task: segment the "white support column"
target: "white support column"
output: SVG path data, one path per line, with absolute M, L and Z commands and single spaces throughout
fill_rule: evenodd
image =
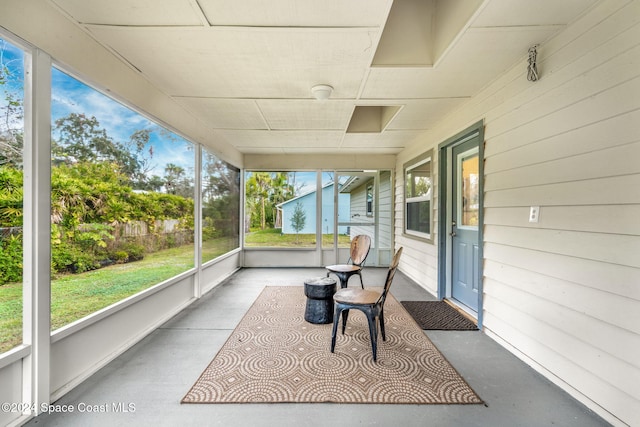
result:
M 31 346 L 31 355 L 25 360 L 23 373 L 24 389 L 23 402 L 32 404 L 35 408 L 35 416 L 40 412 L 41 405 L 50 403 L 50 303 L 51 299 L 50 274 L 50 253 L 51 165 L 51 60 L 50 56 L 39 50 L 35 50 L 32 55 L 27 55 L 25 61 L 25 93 L 24 100 L 25 122 L 24 153 L 24 220 L 23 224 L 24 236 L 24 275 L 23 286 L 24 300 L 23 319 L 24 343 Z
M 333 203 L 333 217 L 334 215 L 333 224 L 333 236 L 334 264 L 339 264 L 339 248 L 338 244 L 339 228 L 339 215 L 339 176 L 337 171 L 333 171 L 334 177 L 334 184 L 333 188 L 334 192 Z
M 316 243 L 316 256 L 315 265 L 322 266 L 323 237 L 322 232 L 322 221 L 323 215 L 322 211 L 323 205 L 322 170 L 316 170 Z
M 195 145 L 194 190 L 194 265 L 197 271 L 194 280 L 194 297 L 200 298 L 202 294 L 202 285 L 201 281 L 202 277 L 202 195 L 202 147 L 199 143 Z

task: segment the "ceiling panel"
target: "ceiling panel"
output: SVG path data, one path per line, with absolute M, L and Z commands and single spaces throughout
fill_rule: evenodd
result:
M 468 79 L 478 75 L 477 82 L 483 85 L 492 80 L 518 62 L 527 58 L 529 48 L 534 45 L 542 43 L 563 28 L 559 26 L 525 26 L 515 27 L 469 28 L 459 40 L 455 47 L 444 59 L 440 68 L 441 72 L 460 71 L 466 72 Z
M 432 128 L 435 124 L 455 108 L 468 100 L 468 98 L 443 98 L 441 99 L 406 100 L 405 105 L 386 128 L 388 130 L 424 130 Z
M 342 139 L 343 131 L 325 131 L 318 130 L 310 131 L 271 131 L 249 130 L 221 130 L 216 133 L 238 147 L 267 147 L 276 148 L 300 146 L 303 147 L 329 147 L 338 148 Z
M 332 100 L 323 102 L 315 100 L 259 100 L 257 102 L 271 129 L 287 130 L 300 129 L 298 130 L 311 129 L 315 130 L 324 129 L 342 130 L 346 129 L 349 119 L 353 110 L 353 102 L 349 101 Z
M 393 0 L 234 0 L 114 0 L 108 1 L 48 0 L 98 42 L 136 70 L 155 87 L 175 100 L 175 107 L 206 124 L 213 134 L 245 153 L 360 153 L 397 153 L 460 106 L 505 71 L 522 65 L 524 79 L 528 47 L 543 43 L 600 0 L 472 0 L 396 0 L 397 11 L 392 11 Z M 363 133 L 346 133 L 356 109 L 373 117 L 376 126 L 355 129 Z M 312 99 L 311 86 L 327 83 L 335 89 L 325 103 Z M 429 60 L 405 58 L 424 36 Z M 380 42 L 386 23 L 395 36 Z M 383 60 L 372 64 L 380 43 Z
M 101 26 L 90 26 L 91 31 L 125 58 L 152 81 L 170 95 L 233 98 L 311 98 L 310 88 L 316 84 L 328 84 L 334 87 L 334 98 L 352 98 L 356 96 L 371 55 L 371 39 L 377 31 L 365 28 L 332 30 L 316 29 L 208 28 L 120 28 Z
M 197 98 L 175 97 L 176 101 L 187 109 L 192 112 L 192 114 L 212 127 L 222 129 L 269 129 L 257 106 L 256 101 L 247 99 L 228 99 L 206 98 Z
M 446 98 L 450 97 L 457 98 L 470 96 L 479 86 L 476 75 L 472 77 L 465 71 L 454 71 L 450 74 L 439 72 L 432 68 L 418 67 L 374 67 L 369 74 L 362 95 L 363 99 L 380 99 L 384 100 L 403 99 Z
M 80 23 L 110 25 L 142 26 L 153 25 L 157 26 L 164 25 L 202 25 L 204 21 L 201 11 L 189 0 L 120 0 L 98 1 L 76 0 L 50 0 L 55 4 Z
M 528 1 L 500 0 L 491 0 L 482 11 L 478 17 L 473 23 L 473 27 L 506 26 L 519 26 L 558 25 L 564 25 L 572 21 L 578 16 L 589 8 L 596 4 L 599 0 L 544 0 Z
M 358 148 L 362 149 L 371 148 L 376 148 L 395 149 L 397 153 L 405 146 L 408 141 L 412 140 L 420 135 L 421 131 L 387 131 L 380 133 L 350 133 L 345 135 L 341 148 Z
M 543 42 L 561 28 L 557 26 L 537 26 L 533 27 L 470 28 L 460 37 L 455 46 L 436 67 L 376 67 L 371 69 L 362 96 L 366 98 L 455 98 L 472 96 L 487 84 L 519 61 L 524 61 L 529 47 Z
M 392 0 L 297 0 L 270 0 L 266 2 L 262 0 L 234 0 L 231 8 L 229 0 L 198 0 L 211 25 L 277 26 L 346 27 L 356 27 L 377 26 L 383 24 L 391 4 Z

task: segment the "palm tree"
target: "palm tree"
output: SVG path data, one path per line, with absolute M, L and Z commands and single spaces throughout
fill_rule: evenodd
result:
M 269 191 L 272 186 L 272 178 L 270 173 L 266 172 L 252 172 L 248 178 L 246 186 L 247 188 L 247 203 L 251 206 L 260 208 L 260 226 L 263 231 L 266 227 L 266 204 L 269 197 Z

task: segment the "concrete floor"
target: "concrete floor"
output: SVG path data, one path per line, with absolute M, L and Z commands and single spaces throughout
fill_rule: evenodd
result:
M 180 404 L 181 399 L 215 355 L 264 286 L 301 286 L 305 278 L 324 274 L 324 269 L 243 269 L 183 311 L 59 400 L 56 404 L 71 404 L 77 410 L 73 413 L 44 414 L 31 420 L 27 425 L 50 426 L 271 426 L 340 426 L 344 425 L 411 426 L 603 426 L 607 423 L 479 331 L 428 331 L 427 335 L 484 401 L 486 405 L 382 405 L 360 404 Z M 399 272 L 395 277 L 391 292 L 399 300 L 428 300 L 434 298 Z M 363 274 L 365 286 L 383 285 L 386 269 L 365 268 Z M 90 413 L 77 411 L 87 405 L 106 405 L 110 408 L 119 403 L 130 412 Z

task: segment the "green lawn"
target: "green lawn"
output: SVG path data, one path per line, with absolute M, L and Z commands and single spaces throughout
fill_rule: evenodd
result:
M 193 245 L 188 245 L 145 255 L 143 260 L 131 263 L 114 265 L 80 274 L 66 275 L 55 278 L 51 284 L 51 295 L 52 331 L 59 328 L 172 277 L 193 267 Z M 22 343 L 22 283 L 11 283 L 0 286 L 0 354 Z M 207 260 L 229 251 L 234 243 L 225 238 L 203 242 L 203 259 Z
M 266 229 L 264 230 L 253 230 L 245 235 L 245 247 L 280 247 L 303 248 L 314 248 L 316 244 L 316 234 L 282 234 L 280 229 Z M 339 235 L 338 242 L 340 247 L 349 247 L 351 238 L 347 235 Z M 323 247 L 329 247 L 333 245 L 333 234 L 323 234 L 322 238 L 323 242 Z
M 193 267 L 193 246 L 187 245 L 145 255 L 143 260 L 131 263 L 114 265 L 85 273 L 64 275 L 54 278 L 51 284 L 51 328 L 55 330 L 172 277 Z M 0 354 L 22 343 L 22 283 L 10 283 L 0 286 Z M 310 248 L 315 247 L 315 235 L 302 234 L 298 235 L 282 235 L 279 230 L 270 229 L 247 234 L 245 244 L 249 247 L 279 247 Z M 210 260 L 237 247 L 236 241 L 232 239 L 217 239 L 203 242 L 202 260 Z M 349 247 L 349 236 L 339 235 L 339 243 L 341 247 Z M 333 245 L 333 235 L 323 235 L 323 245 L 327 247 Z

